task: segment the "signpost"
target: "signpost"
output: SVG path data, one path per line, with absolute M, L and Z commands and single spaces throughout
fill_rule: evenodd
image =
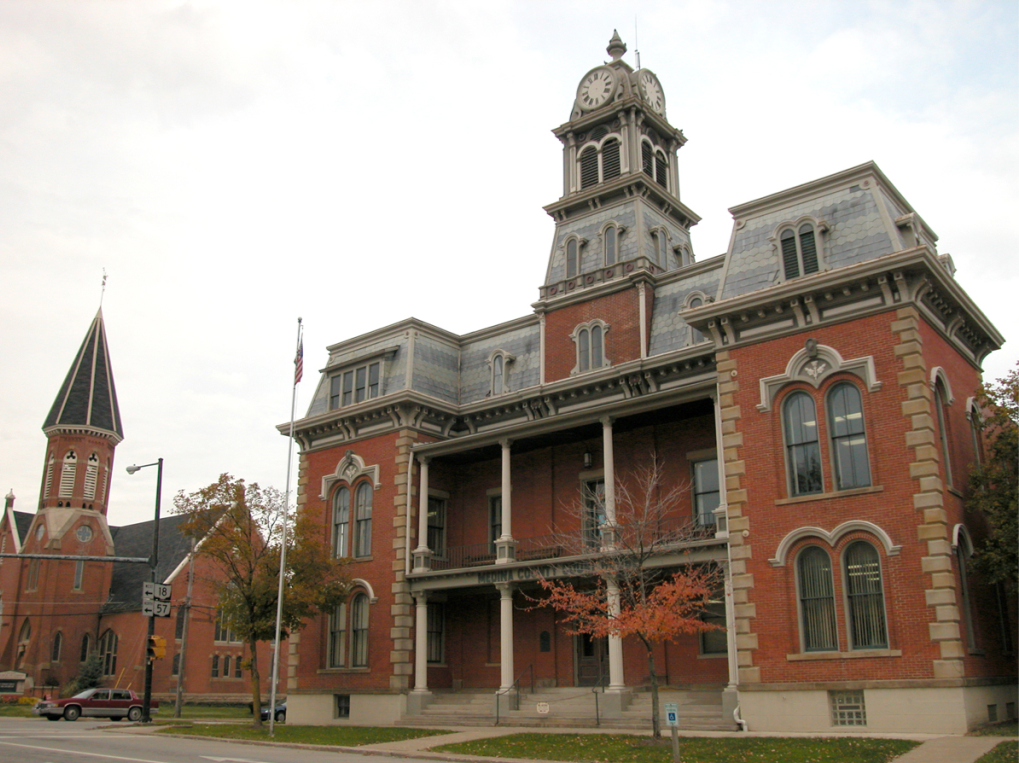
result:
M 678 703 L 664 703 L 664 708 L 666 723 L 671 729 L 672 738 L 673 758 L 674 763 L 680 763 L 680 756 L 678 734 Z

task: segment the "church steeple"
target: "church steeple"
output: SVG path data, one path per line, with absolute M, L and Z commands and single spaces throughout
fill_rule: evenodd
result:
M 91 324 L 43 425 L 48 441 L 46 460 L 40 494 L 40 509 L 58 508 L 106 512 L 109 484 L 115 447 L 124 438 L 102 312 L 100 308 Z
M 100 308 L 90 327 L 43 426 L 44 431 L 48 434 L 55 428 L 72 428 L 93 431 L 111 436 L 118 442 L 123 439 L 123 434 L 102 313 Z

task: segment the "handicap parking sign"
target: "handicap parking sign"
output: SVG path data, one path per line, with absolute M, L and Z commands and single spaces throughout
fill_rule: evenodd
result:
M 664 707 L 667 725 L 671 727 L 678 726 L 678 703 L 665 703 Z

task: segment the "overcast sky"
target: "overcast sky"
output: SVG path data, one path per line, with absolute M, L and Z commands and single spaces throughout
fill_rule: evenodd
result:
M 604 49 L 615 27 L 629 47 L 625 60 L 634 65 L 637 33 L 642 65 L 660 76 L 670 119 L 690 139 L 679 155 L 683 201 L 704 219 L 691 233 L 698 259 L 724 253 L 732 226 L 727 208 L 873 159 L 940 237 L 939 251 L 954 256 L 958 279 L 1010 343 L 986 361 L 985 375 L 996 379 L 1016 363 L 1019 329 L 1017 3 L 1007 2 L 544 2 L 4 2 L 0 13 L 0 490 L 13 489 L 22 511 L 35 511 L 46 450 L 41 426 L 99 304 L 103 269 L 109 275 L 103 309 L 126 436 L 117 450 L 110 514 L 113 525 L 151 518 L 155 470 L 126 475 L 124 466 L 165 458 L 164 506 L 178 490 L 196 491 L 224 472 L 284 488 L 288 444 L 274 426 L 289 419 L 296 320 L 304 318 L 306 374 L 298 395 L 298 415 L 306 410 L 329 344 L 411 316 L 461 334 L 527 314 L 544 276 L 554 225 L 541 208 L 561 196 L 561 147 L 549 130 L 568 120 L 577 85 L 588 70 L 608 59 Z

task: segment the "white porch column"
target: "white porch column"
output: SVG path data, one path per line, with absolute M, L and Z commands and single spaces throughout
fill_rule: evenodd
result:
M 416 611 L 415 630 L 415 673 L 414 692 L 421 693 L 428 691 L 427 680 L 427 593 L 415 594 Z
M 617 521 L 615 491 L 614 458 L 612 422 L 611 417 L 603 417 L 601 421 L 603 428 L 603 456 L 605 499 L 605 526 L 602 531 L 603 544 L 607 547 L 614 547 L 616 543 L 616 529 Z
M 514 666 L 513 643 L 514 632 L 513 625 L 513 606 L 512 597 L 514 588 L 511 584 L 500 584 L 496 586 L 500 593 L 500 644 L 501 682 L 500 691 L 509 689 L 514 681 Z
M 430 569 L 431 550 L 427 546 L 428 491 L 429 473 L 429 458 L 423 456 L 419 458 L 420 470 L 419 497 L 418 543 L 414 553 L 414 571 L 418 572 Z
M 608 638 L 609 679 L 608 692 L 620 692 L 625 691 L 625 683 L 623 667 L 623 653 L 621 636 L 611 634 Z M 612 578 L 606 578 L 607 587 L 608 609 L 610 616 L 617 616 L 620 611 L 620 595 L 617 582 Z
M 507 563 L 515 560 L 515 543 L 512 533 L 512 493 L 511 470 L 511 440 L 501 440 L 501 534 L 496 543 L 496 563 Z

